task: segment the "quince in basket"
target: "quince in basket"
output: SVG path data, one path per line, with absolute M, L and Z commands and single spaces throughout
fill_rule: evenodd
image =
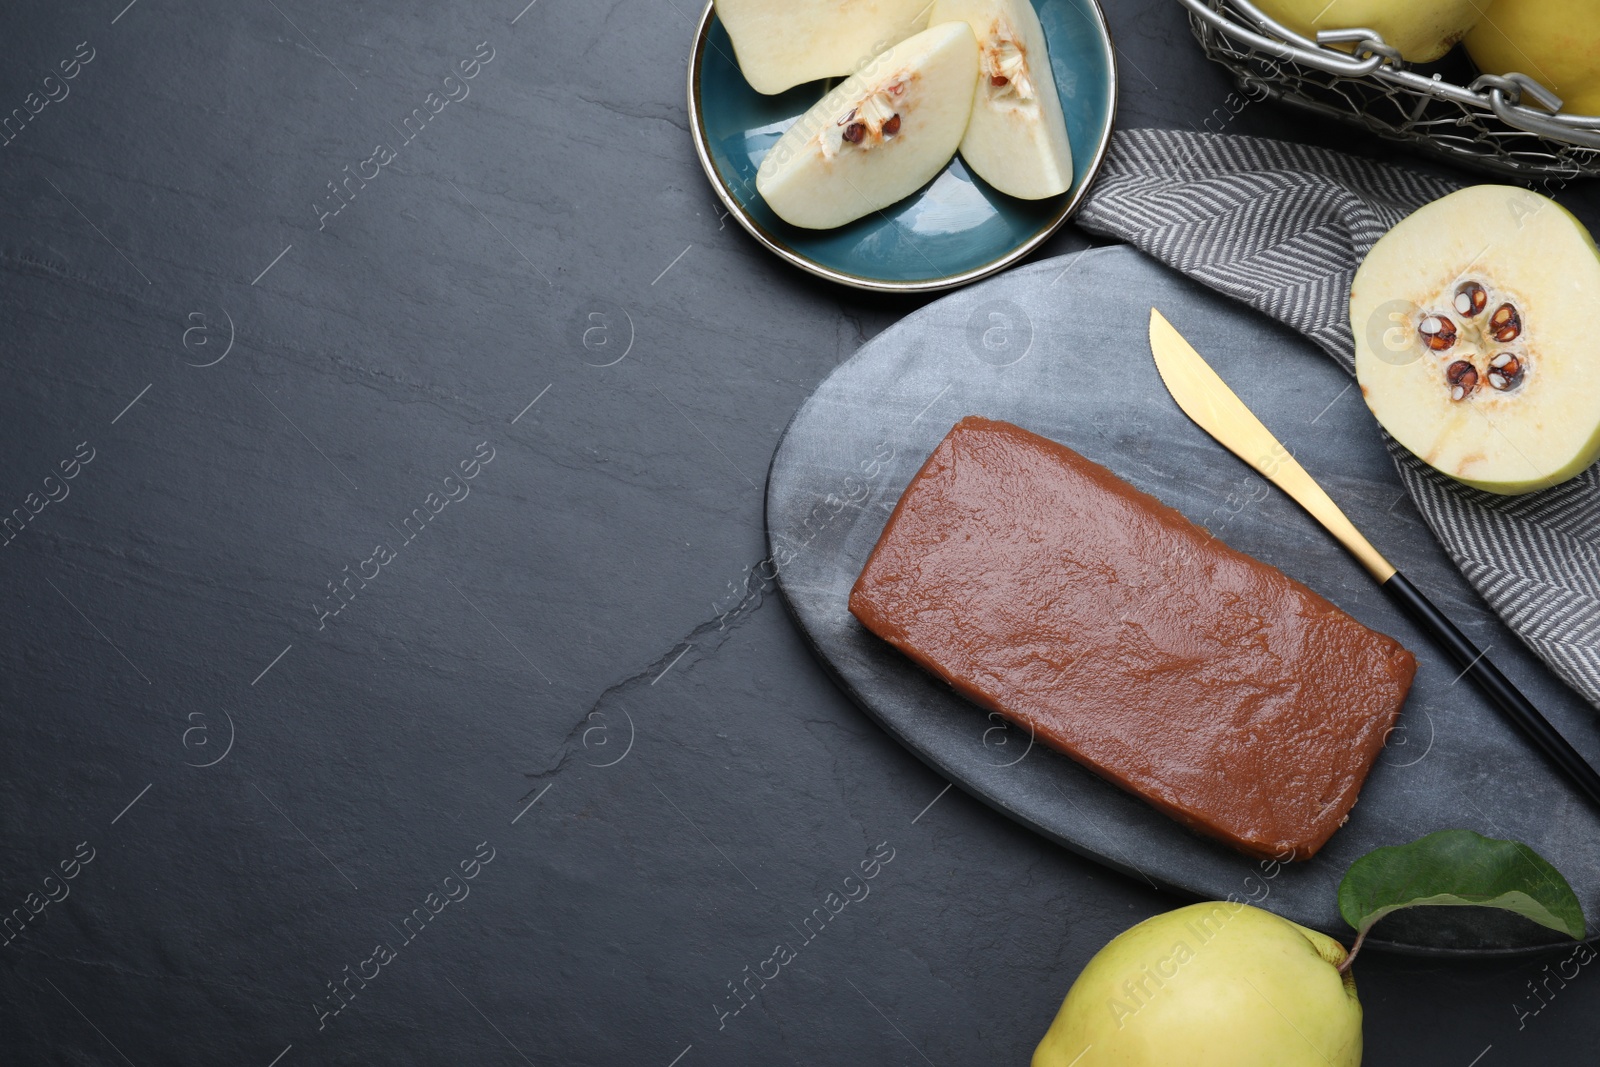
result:
M 1482 72 L 1492 74 L 1522 72 L 1543 84 L 1563 100 L 1563 114 L 1600 115 L 1600 4 L 1592 0 L 1498 0 L 1487 7 L 1485 17 L 1466 39 L 1467 51 Z
M 1319 31 L 1356 28 L 1366 28 L 1377 32 L 1409 62 L 1425 63 L 1440 59 L 1475 26 L 1482 15 L 1483 0 L 1332 0 L 1254 0 L 1262 12 L 1312 40 Z

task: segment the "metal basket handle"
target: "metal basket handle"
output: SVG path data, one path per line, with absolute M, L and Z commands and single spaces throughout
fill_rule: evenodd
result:
M 1398 51 L 1384 41 L 1381 35 L 1366 27 L 1321 31 L 1314 40 L 1298 33 L 1263 13 L 1249 0 L 1227 0 L 1254 28 L 1239 24 L 1220 8 L 1219 0 L 1177 0 L 1196 18 L 1264 53 L 1328 73 L 1350 77 L 1373 77 L 1400 85 L 1412 91 L 1466 104 L 1491 113 L 1508 126 L 1540 137 L 1586 148 L 1600 149 L 1600 116 L 1560 115 L 1561 100 L 1530 77 L 1518 73 L 1480 76 L 1469 88 L 1407 70 Z M 1542 111 L 1523 105 L 1524 96 L 1542 105 Z M 1337 44 L 1354 45 L 1353 53 L 1326 47 Z
M 1382 54 L 1359 59 L 1347 54 L 1320 48 L 1315 43 L 1281 25 L 1242 0 L 1236 0 L 1238 7 L 1257 20 L 1259 25 L 1274 35 L 1270 37 L 1240 26 L 1202 0 L 1178 0 L 1193 14 L 1232 36 L 1241 38 L 1252 47 L 1280 58 L 1307 64 L 1331 73 L 1359 77 L 1372 73 L 1385 62 Z

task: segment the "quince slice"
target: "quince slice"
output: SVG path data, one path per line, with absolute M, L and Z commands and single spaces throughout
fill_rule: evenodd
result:
M 978 66 L 977 42 L 966 22 L 948 22 L 928 29 L 884 51 L 799 118 L 764 157 L 757 174 L 756 187 L 776 214 L 794 226 L 815 229 L 834 228 L 890 205 L 911 194 L 938 174 L 954 155 L 969 121 Z
M 1585 226 L 1554 201 L 1522 188 L 1482 184 L 1463 189 L 1419 209 L 1376 243 L 1355 275 L 1350 301 L 1358 380 L 1369 408 L 1393 438 L 1438 470 L 1473 487 L 1498 494 L 1522 494 L 1554 486 L 1581 473 L 1600 456 L 1600 253 Z
M 967 21 L 978 39 L 980 64 L 971 119 L 959 150 L 967 165 L 994 188 L 1022 199 L 1043 199 L 1066 192 L 1073 182 L 1073 164 L 1068 132 L 1050 64 L 1043 27 L 1031 0 L 936 0 L 930 20 L 936 23 L 952 20 Z
M 738 63 L 748 82 L 760 93 L 771 95 L 810 81 L 853 73 L 882 50 L 928 27 L 929 0 L 716 0 L 715 11 L 729 33 Z

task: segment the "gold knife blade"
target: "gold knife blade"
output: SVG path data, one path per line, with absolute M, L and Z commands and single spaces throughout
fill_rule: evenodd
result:
M 1159 311 L 1152 307 L 1149 331 L 1150 346 L 1162 381 L 1181 409 L 1204 431 L 1294 499 L 1351 552 L 1379 583 L 1387 582 L 1397 571 L 1369 542 L 1311 476 Z

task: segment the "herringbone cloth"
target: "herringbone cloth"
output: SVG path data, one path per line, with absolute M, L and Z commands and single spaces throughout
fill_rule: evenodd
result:
M 1076 220 L 1085 229 L 1125 240 L 1205 284 L 1278 319 L 1313 340 L 1353 375 L 1354 343 L 1347 311 L 1354 271 L 1377 239 L 1416 208 L 1457 188 L 1439 179 L 1321 149 L 1249 137 L 1157 130 L 1117 132 L 1100 176 Z M 1434 471 L 1391 440 L 1389 445 L 1401 477 L 1420 512 L 1461 571 L 1507 624 L 1562 678 L 1600 708 L 1600 467 L 1552 489 L 1520 497 L 1503 497 L 1470 489 Z

